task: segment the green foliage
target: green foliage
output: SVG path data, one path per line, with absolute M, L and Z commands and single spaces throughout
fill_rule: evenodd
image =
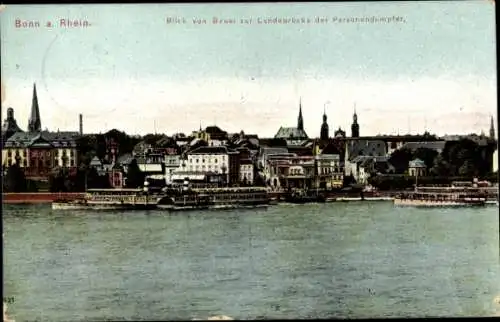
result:
M 126 179 L 126 187 L 129 188 L 137 188 L 143 186 L 145 178 L 145 174 L 141 171 L 137 163 L 137 159 L 133 158 L 128 166 L 128 167 Z
M 410 149 L 402 148 L 404 149 L 399 149 L 393 152 L 390 157 L 389 162 L 389 163 L 393 165 L 395 169 L 395 173 L 400 174 L 402 174 L 407 170 L 409 162 L 414 159 L 413 153 Z
M 447 177 L 445 176 L 483 177 L 491 171 L 492 163 L 492 155 L 496 147 L 490 144 L 486 146 L 480 146 L 472 140 L 466 139 L 447 142 L 444 149 L 441 154 L 434 150 L 426 148 L 420 148 L 414 151 L 407 149 L 402 149 L 394 151 L 390 157 L 389 161 L 395 168 L 397 174 L 403 174 L 407 173 L 408 165 L 410 161 L 418 158 L 425 162 L 429 175 Z
M 6 174 L 3 178 L 3 190 L 6 192 L 26 192 L 27 188 L 27 182 L 23 171 L 16 162 L 7 169 Z
M 427 169 L 429 169 L 433 167 L 435 158 L 440 154 L 436 151 L 432 149 L 426 148 L 418 148 L 413 154 L 413 159 L 417 158 L 423 161 L 427 167 Z

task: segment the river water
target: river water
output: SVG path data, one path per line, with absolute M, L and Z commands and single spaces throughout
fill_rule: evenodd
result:
M 4 246 L 4 297 L 10 297 L 9 316 L 17 321 L 173 320 L 206 319 L 211 316 L 221 314 L 237 319 L 422 317 L 431 316 L 495 316 L 500 308 L 493 301 L 500 293 L 499 237 L 499 215 L 497 206 L 473 209 L 430 209 L 396 208 L 389 202 L 351 202 L 341 203 L 297 205 L 279 205 L 264 209 L 168 213 L 159 211 L 101 213 L 52 211 L 48 205 L 3 205 Z

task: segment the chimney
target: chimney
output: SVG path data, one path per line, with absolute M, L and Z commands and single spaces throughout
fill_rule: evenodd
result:
M 79 134 L 82 135 L 83 135 L 83 118 L 82 114 L 79 114 Z

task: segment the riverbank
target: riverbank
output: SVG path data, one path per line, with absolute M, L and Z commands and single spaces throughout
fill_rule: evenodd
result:
M 41 192 L 36 193 L 2 193 L 2 204 L 36 204 L 51 203 L 55 200 L 60 199 L 67 199 L 72 200 L 77 199 L 83 197 L 85 193 L 59 193 Z
M 5 204 L 38 204 L 51 203 L 55 200 L 59 199 L 72 200 L 83 198 L 85 193 L 82 192 L 78 193 L 62 193 L 39 192 L 35 193 L 2 193 L 2 202 Z M 390 198 L 395 196 L 399 192 L 389 192 L 367 193 L 362 194 L 360 193 L 350 193 L 329 192 L 325 193 L 325 198 L 330 201 L 336 200 L 341 201 L 357 200 L 361 198 L 362 195 L 367 200 L 374 198 Z M 276 201 L 284 201 L 286 193 L 282 192 L 270 192 L 269 195 L 271 200 Z

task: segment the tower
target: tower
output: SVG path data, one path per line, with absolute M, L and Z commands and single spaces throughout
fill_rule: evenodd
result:
M 36 85 L 34 82 L 33 91 L 32 104 L 31 109 L 31 113 L 28 122 L 28 132 L 40 132 L 41 130 L 41 122 L 39 108 L 36 89 Z
M 329 127 L 327 121 L 326 109 L 324 107 L 323 121 L 320 132 L 320 139 L 323 140 L 328 140 L 329 136 Z
M 8 109 L 7 107 L 7 117 L 4 121 L 3 125 L 2 126 L 2 132 L 4 132 L 9 136 L 17 132 L 22 132 L 22 131 L 18 126 L 14 116 L 14 112 L 13 108 L 9 107 Z
M 490 126 L 489 135 L 491 139 L 495 139 L 495 132 L 494 121 L 493 116 L 490 116 Z
M 359 126 L 357 118 L 356 109 L 354 106 L 353 122 L 351 126 L 351 130 L 352 134 L 351 136 L 355 138 L 359 137 Z
M 301 99 L 300 97 L 299 105 L 299 109 L 298 122 L 297 127 L 298 129 L 303 131 L 304 130 L 303 123 L 303 119 L 301 105 Z
M 83 118 L 82 114 L 79 114 L 79 134 L 82 135 L 83 135 Z

